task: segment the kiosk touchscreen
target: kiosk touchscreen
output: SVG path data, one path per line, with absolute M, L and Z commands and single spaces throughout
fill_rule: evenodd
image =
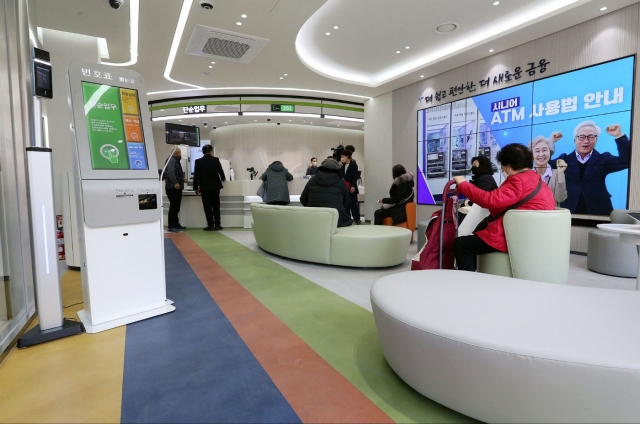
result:
M 166 298 L 161 200 L 162 196 L 156 168 L 156 160 L 143 79 L 137 72 L 90 63 L 75 62 L 69 65 L 69 79 L 75 143 L 75 173 L 80 237 L 81 265 L 83 284 L 84 308 L 79 315 L 88 333 L 101 331 L 169 312 L 175 309 Z

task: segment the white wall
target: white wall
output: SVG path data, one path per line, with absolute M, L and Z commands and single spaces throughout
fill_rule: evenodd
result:
M 212 140 L 215 155 L 223 159 L 229 160 L 238 180 L 249 180 L 248 167 L 254 167 L 260 174 L 265 171 L 269 164 L 275 160 L 280 160 L 296 178 L 304 175 L 312 157 L 317 157 L 320 162 L 332 153 L 330 149 L 339 145 L 353 145 L 356 150 L 354 157 L 363 171 L 365 167 L 364 142 L 364 135 L 362 131 L 304 125 L 256 123 L 221 127 L 206 133 L 201 127 L 201 138 Z M 165 144 L 164 125 L 154 124 L 154 137 L 159 169 L 171 150 L 171 146 Z M 366 185 L 365 173 L 363 172 L 363 180 Z
M 43 29 L 43 41 L 44 49 L 50 52 L 53 72 L 53 99 L 43 100 L 43 107 L 48 123 L 48 136 L 53 159 L 55 206 L 56 214 L 62 214 L 61 189 L 61 174 L 73 171 L 72 146 L 73 141 L 70 129 L 71 115 L 69 104 L 69 90 L 67 69 L 70 63 L 77 60 L 99 63 L 100 57 L 97 39 L 98 38 L 47 29 Z
M 364 143 L 367 154 L 365 162 L 366 168 L 372 170 L 368 173 L 365 188 L 365 219 L 373 221 L 374 212 L 379 207 L 377 200 L 382 197 L 387 197 L 392 181 L 392 168 L 394 164 L 392 155 L 393 133 L 392 117 L 394 108 L 392 93 L 388 93 L 365 101 L 365 132 Z

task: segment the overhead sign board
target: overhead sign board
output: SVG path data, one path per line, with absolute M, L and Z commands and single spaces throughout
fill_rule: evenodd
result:
M 190 106 L 187 106 L 183 107 L 183 114 L 195 114 L 206 113 L 207 109 L 206 105 L 194 105 Z
M 295 107 L 294 105 L 286 104 L 271 104 L 271 111 L 274 112 L 286 112 L 295 113 Z

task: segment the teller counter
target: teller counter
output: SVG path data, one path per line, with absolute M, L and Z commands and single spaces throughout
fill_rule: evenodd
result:
M 220 191 L 221 207 L 221 225 L 225 228 L 251 228 L 252 220 L 250 203 L 262 203 L 262 200 L 256 193 L 261 184 L 261 180 L 237 180 L 223 182 L 224 188 Z M 207 224 L 200 196 L 196 196 L 193 190 L 184 190 L 183 195 L 180 214 L 180 224 L 188 228 L 204 228 Z M 304 188 L 309 180 L 305 179 L 294 179 L 288 183 L 291 206 L 301 206 L 299 199 Z M 168 221 L 167 217 L 169 206 L 169 202 L 165 193 L 163 196 L 164 222 Z M 359 202 L 362 211 L 364 199 L 364 187 L 360 186 Z

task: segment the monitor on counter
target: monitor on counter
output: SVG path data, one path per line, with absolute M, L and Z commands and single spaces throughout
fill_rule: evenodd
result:
M 199 127 L 168 123 L 165 124 L 166 142 L 167 144 L 180 145 L 187 145 L 193 147 L 200 147 L 200 136 Z

